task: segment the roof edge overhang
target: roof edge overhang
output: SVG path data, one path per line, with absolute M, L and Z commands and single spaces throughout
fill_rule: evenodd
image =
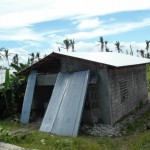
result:
M 17 75 L 24 75 L 29 73 L 27 72 L 31 72 L 30 71 L 35 69 L 35 68 L 41 64 L 46 63 L 44 62 L 48 61 L 54 57 L 55 53 L 53 52 L 51 53 L 47 56 L 43 58 L 37 62 L 28 67 L 17 73 Z
M 53 59 L 54 58 L 59 57 L 57 56 L 61 57 L 62 56 L 67 57 L 71 57 L 73 58 L 87 61 L 100 64 L 100 66 L 105 66 L 117 68 L 121 68 L 129 66 L 132 67 L 132 66 L 143 65 L 150 64 L 150 63 L 144 63 L 129 65 L 117 66 L 108 64 L 104 63 L 106 64 L 98 62 L 89 60 L 84 58 L 79 58 L 77 57 L 64 54 L 63 53 L 51 52 L 49 55 L 42 59 L 30 66 L 17 73 L 17 75 L 25 75 L 29 74 L 30 71 L 35 69 L 36 71 L 37 67 L 38 67 L 42 64 L 47 62 L 48 61 Z

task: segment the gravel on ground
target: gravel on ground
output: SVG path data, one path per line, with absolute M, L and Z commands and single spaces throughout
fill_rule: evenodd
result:
M 144 105 L 141 109 L 139 109 L 132 114 L 127 117 L 118 123 L 114 124 L 113 126 L 104 124 L 95 124 L 92 126 L 87 125 L 83 125 L 80 130 L 82 131 L 80 132 L 90 135 L 97 136 L 102 138 L 105 137 L 118 137 L 122 135 L 122 134 L 126 134 L 125 129 L 126 129 L 126 125 L 129 121 L 131 122 L 138 118 L 145 112 L 150 108 L 150 104 L 148 104 Z

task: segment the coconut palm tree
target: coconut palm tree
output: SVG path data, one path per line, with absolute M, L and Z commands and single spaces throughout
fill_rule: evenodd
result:
M 35 55 L 36 54 L 32 53 L 28 55 L 32 56 L 31 57 L 29 60 L 30 63 L 33 64 L 35 59 Z
M 75 52 L 74 48 L 75 50 L 75 47 L 76 41 L 75 43 L 74 39 L 70 39 L 70 45 L 72 49 L 72 52 Z
M 6 49 L 4 50 L 5 54 L 4 54 L 6 59 L 8 63 L 8 67 L 9 65 L 9 51 L 10 50 Z
M 64 48 L 68 51 L 70 47 L 70 40 L 69 39 L 65 39 L 64 41 L 63 39 Z
M 101 35 L 100 38 L 98 42 L 100 43 L 98 45 L 102 46 L 101 47 L 101 52 L 105 51 L 104 50 L 104 47 L 105 43 L 103 37 Z
M 3 48 L 4 54 L 4 56 L 8 64 L 8 68 L 10 68 L 9 57 L 12 53 L 9 53 L 9 49 Z
M 147 54 L 150 46 L 150 41 L 146 40 L 146 46 Z
M 19 61 L 18 54 L 15 54 L 12 60 L 12 63 L 18 65 Z
M 144 41 L 146 42 L 146 50 L 147 52 L 146 57 L 149 58 L 149 53 L 148 52 L 150 45 L 150 40 L 148 41 L 149 40 Z
M 108 47 L 107 48 L 108 41 L 104 41 L 105 49 L 106 52 L 111 52 L 113 51 L 110 51 Z
M 130 51 L 131 49 L 130 55 L 134 55 L 133 54 L 132 46 L 130 44 Z
M 110 49 L 107 47 L 108 41 L 104 41 L 103 37 L 101 35 L 100 38 L 98 42 L 99 42 L 99 44 L 95 46 L 99 46 L 100 44 L 101 52 L 105 51 L 104 50 L 104 47 L 106 52 L 112 52 L 108 50 Z
M 121 48 L 120 42 L 119 41 L 115 41 L 117 42 L 113 45 L 115 45 L 118 52 L 118 53 L 122 52 L 123 53 L 122 49 Z
M 37 52 L 35 57 L 39 62 L 40 58 L 40 54 L 41 53 Z
M 138 53 L 140 53 L 141 57 L 145 58 L 144 57 L 144 50 L 140 49 L 142 50 L 137 50 Z
M 61 49 L 61 48 L 66 49 L 68 51 L 70 47 L 72 48 L 72 52 L 75 52 L 75 45 L 77 42 L 76 43 L 74 39 L 67 39 L 63 40 L 63 43 L 58 43 L 58 42 L 56 43 L 62 45 L 58 47 L 58 50 L 60 53 Z

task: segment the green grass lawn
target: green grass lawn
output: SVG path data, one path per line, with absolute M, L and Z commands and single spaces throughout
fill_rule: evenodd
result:
M 48 133 L 38 132 L 38 128 L 34 128 L 27 125 L 22 125 L 18 123 L 13 122 L 9 119 L 4 121 L 0 121 L 0 125 L 5 129 L 11 131 L 18 129 L 25 129 L 28 134 L 19 138 L 17 139 L 19 140 L 12 141 L 13 144 L 26 148 L 36 149 L 41 150 L 150 150 L 150 130 L 146 130 L 145 126 L 150 120 L 150 110 L 148 110 L 148 111 L 135 121 L 131 123 L 130 121 L 127 125 L 127 129 L 126 130 L 127 134 L 123 136 L 119 137 L 105 138 L 95 137 L 80 135 L 76 138 L 64 137 L 60 136 L 52 135 Z

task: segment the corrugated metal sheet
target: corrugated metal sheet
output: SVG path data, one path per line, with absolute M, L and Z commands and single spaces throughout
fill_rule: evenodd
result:
M 99 63 L 108 65 L 116 67 L 119 67 L 128 66 L 141 64 L 150 63 L 150 59 L 143 58 L 129 55 L 120 53 L 112 52 L 55 52 L 53 53 L 64 55 L 73 57 L 91 61 Z
M 54 88 L 51 98 L 46 111 L 44 118 L 42 122 L 42 124 L 40 128 L 40 131 L 51 132 L 52 128 L 53 125 L 57 114 L 62 101 L 62 98 L 66 89 L 67 84 L 68 80 L 68 76 L 70 75 L 66 74 L 59 73 L 57 77 L 57 78 Z
M 46 112 L 41 126 L 40 131 L 50 132 L 54 134 L 69 136 L 77 136 L 81 118 L 84 101 L 88 84 L 89 76 L 89 71 L 82 71 L 80 72 L 76 72 L 69 74 L 67 74 L 59 73 L 56 82 L 53 93 Z
M 35 86 L 36 81 L 37 73 L 36 71 L 32 71 L 29 76 L 28 79 L 28 81 L 25 93 L 23 104 L 21 116 L 21 123 L 26 124 L 30 121 L 29 120 L 31 108 L 32 103 L 33 99 L 34 92 Z

